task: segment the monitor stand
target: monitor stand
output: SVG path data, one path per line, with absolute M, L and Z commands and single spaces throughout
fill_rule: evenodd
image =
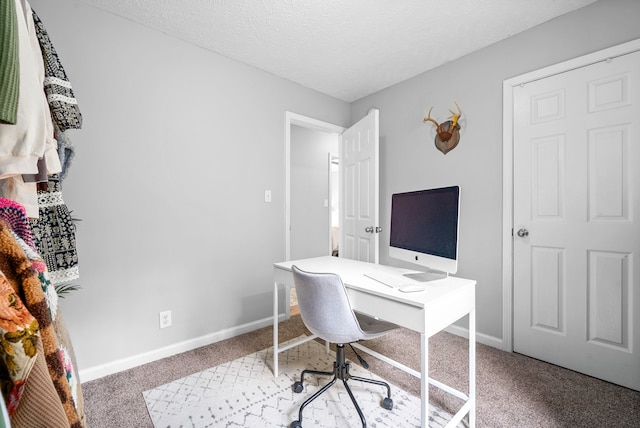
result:
M 446 278 L 449 273 L 437 270 L 430 269 L 425 272 L 421 272 L 407 273 L 402 276 L 415 280 L 419 282 L 425 282 L 437 280 Z

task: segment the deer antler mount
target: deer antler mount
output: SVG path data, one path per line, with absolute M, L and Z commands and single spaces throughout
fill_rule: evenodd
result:
M 461 110 L 457 103 L 454 103 L 457 109 L 457 113 L 449 110 L 452 115 L 448 120 L 442 123 L 438 123 L 435 119 L 431 118 L 431 112 L 433 107 L 430 108 L 427 117 L 424 118 L 423 123 L 432 122 L 436 127 L 436 134 L 434 142 L 437 149 L 446 154 L 458 145 L 460 138 L 460 128 L 459 120 L 462 115 Z

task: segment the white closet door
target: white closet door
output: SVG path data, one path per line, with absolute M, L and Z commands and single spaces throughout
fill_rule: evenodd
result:
M 636 52 L 533 82 L 514 89 L 514 350 L 521 353 L 640 391 L 640 195 L 640 53 Z

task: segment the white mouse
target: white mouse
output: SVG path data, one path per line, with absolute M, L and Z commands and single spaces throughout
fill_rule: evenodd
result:
M 416 292 L 423 291 L 425 290 L 425 286 L 423 284 L 417 283 L 415 284 L 409 284 L 399 287 L 399 291 L 404 292 Z

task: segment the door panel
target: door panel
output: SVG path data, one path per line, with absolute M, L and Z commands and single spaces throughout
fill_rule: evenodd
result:
M 514 234 L 514 351 L 635 389 L 640 391 L 640 329 L 636 329 L 640 315 L 640 222 L 637 218 L 640 212 L 640 53 L 636 52 L 539 80 L 514 88 L 514 231 L 528 231 Z
M 531 277 L 532 301 L 532 326 L 536 328 L 559 333 L 563 333 L 564 326 L 563 299 L 564 284 L 563 279 L 563 256 L 564 250 L 555 248 L 532 247 L 531 252 L 532 256 Z

